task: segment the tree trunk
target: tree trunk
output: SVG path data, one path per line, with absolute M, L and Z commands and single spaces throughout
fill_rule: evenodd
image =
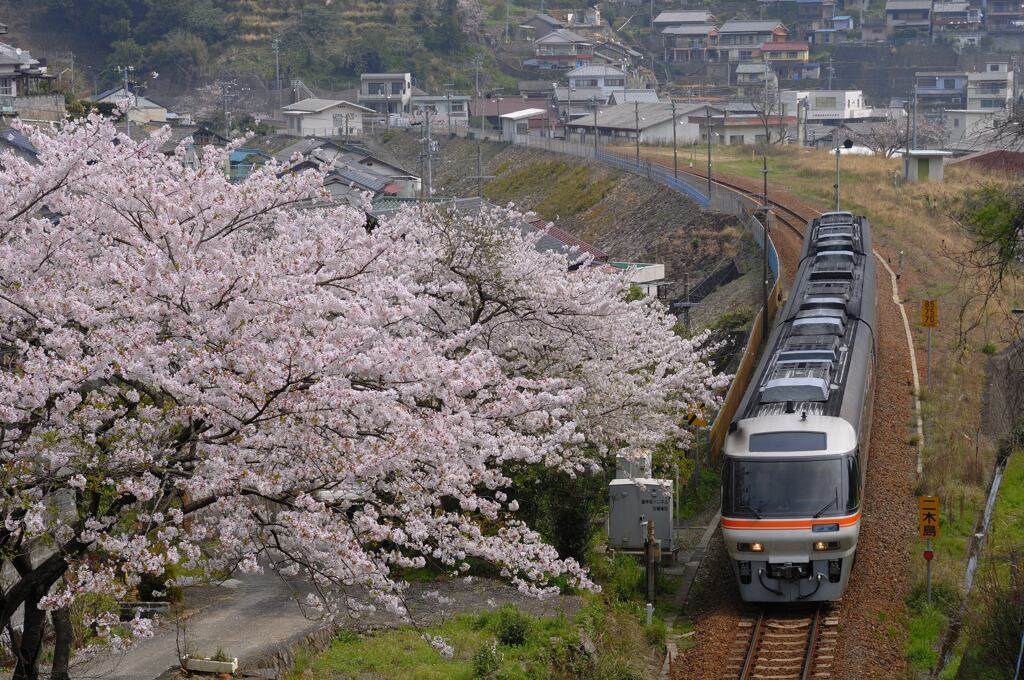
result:
M 24 604 L 24 620 L 21 640 L 16 652 L 17 665 L 11 680 L 38 680 L 38 673 L 39 659 L 43 644 L 46 628 L 47 615 L 45 611 L 39 609 L 36 604 L 44 594 L 36 591 L 33 597 L 27 598 Z
M 55 609 L 51 614 L 55 635 L 53 662 L 51 671 L 50 680 L 69 680 L 69 663 L 73 632 L 69 608 Z

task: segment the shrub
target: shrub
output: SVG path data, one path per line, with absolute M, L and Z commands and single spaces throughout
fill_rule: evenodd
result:
M 645 636 L 648 642 L 651 646 L 655 647 L 664 652 L 667 633 L 667 626 L 663 620 L 655 618 L 651 624 L 645 625 L 644 630 Z
M 990 356 L 995 354 L 997 350 L 996 346 L 991 342 L 986 342 L 979 350 L 984 354 Z
M 532 626 L 532 622 L 528 616 L 511 606 L 505 606 L 499 611 L 495 627 L 495 633 L 498 641 L 502 644 L 508 646 L 522 646 L 526 641 Z
M 497 642 L 493 640 L 489 643 L 483 643 L 474 653 L 472 657 L 472 661 L 474 677 L 479 678 L 490 678 L 498 669 L 502 662 L 502 655 L 497 648 Z

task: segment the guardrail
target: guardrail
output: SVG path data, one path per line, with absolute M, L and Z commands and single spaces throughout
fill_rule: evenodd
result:
M 753 374 L 756 358 L 762 342 L 763 315 L 767 312 L 769 320 L 773 319 L 781 299 L 780 270 L 778 253 L 770 237 L 766 237 L 765 228 L 756 215 L 763 212 L 763 204 L 758 200 L 730 189 L 713 190 L 710 195 L 696 186 L 696 182 L 707 181 L 690 175 L 675 177 L 672 170 L 653 162 L 597 148 L 592 144 L 570 142 L 549 137 L 516 135 L 514 139 L 505 141 L 518 145 L 595 160 L 618 169 L 643 176 L 687 195 L 701 206 L 732 214 L 742 219 L 759 247 L 766 247 L 771 289 L 768 296 L 767 309 L 760 308 L 756 314 L 745 351 L 721 406 L 708 430 L 708 438 L 712 463 L 716 463 L 730 424 L 735 416 Z M 473 131 L 461 130 L 459 136 L 465 136 Z M 486 132 L 483 139 L 488 139 Z

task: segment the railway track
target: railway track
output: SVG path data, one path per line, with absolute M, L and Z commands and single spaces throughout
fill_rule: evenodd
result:
M 832 677 L 837 636 L 838 620 L 825 605 L 811 609 L 776 610 L 764 609 L 739 621 L 733 647 L 722 680 L 826 680 Z

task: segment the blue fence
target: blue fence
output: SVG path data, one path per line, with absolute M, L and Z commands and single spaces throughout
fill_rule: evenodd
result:
M 676 178 L 672 171 L 658 164 L 642 159 L 638 162 L 633 158 L 600 150 L 595 155 L 596 160 L 620 169 L 647 177 L 677 191 L 684 193 L 705 208 L 709 207 L 709 199 L 706 193 L 701 192 L 689 183 L 680 178 Z

